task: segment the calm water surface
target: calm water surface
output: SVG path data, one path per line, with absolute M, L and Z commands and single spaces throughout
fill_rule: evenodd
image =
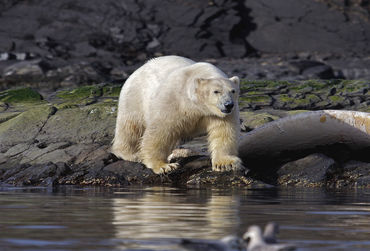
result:
M 242 189 L 238 190 L 157 187 L 97 188 L 62 187 L 54 188 L 24 188 L 0 187 L 0 250 L 182 250 L 178 245 L 181 238 L 189 238 L 214 240 L 230 234 L 242 235 L 248 225 L 255 224 L 262 226 L 271 221 L 277 221 L 282 227 L 278 238 L 282 241 L 296 244 L 300 250 L 370 250 L 370 190 L 330 191 L 316 189 L 250 190 Z

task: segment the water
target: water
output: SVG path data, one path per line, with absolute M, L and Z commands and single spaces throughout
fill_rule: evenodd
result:
M 330 191 L 316 189 L 248 190 L 244 189 L 226 190 L 225 189 L 152 187 L 106 188 L 82 187 L 36 188 L 24 188 L 2 187 L 0 191 L 0 250 L 182 250 L 178 244 L 182 238 L 190 238 L 212 240 L 231 234 L 242 235 L 248 225 L 255 224 L 262 226 L 271 220 L 280 223 L 279 240 L 296 244 L 300 250 L 370 250 L 370 190 Z

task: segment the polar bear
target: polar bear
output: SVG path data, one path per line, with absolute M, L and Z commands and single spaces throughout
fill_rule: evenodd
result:
M 164 56 L 150 60 L 138 69 L 130 76 L 122 87 L 119 99 L 115 134 L 111 151 L 118 157 L 130 161 L 140 162 L 157 174 L 167 173 L 179 167 L 179 163 L 167 163 L 167 158 L 173 149 L 180 140 L 194 137 L 201 134 L 207 133 L 209 147 L 212 163 L 212 170 L 217 171 L 237 170 L 241 168 L 241 160 L 237 157 L 239 134 L 239 110 L 238 106 L 239 84 L 239 78 L 236 76 L 229 78 L 219 69 L 210 63 L 198 62 L 179 56 Z

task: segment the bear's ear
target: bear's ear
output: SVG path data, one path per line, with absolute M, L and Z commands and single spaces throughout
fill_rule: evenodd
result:
M 232 77 L 228 79 L 231 81 L 238 86 L 239 86 L 240 82 L 240 81 L 239 77 L 235 76 Z
M 207 79 L 201 78 L 196 78 L 195 80 L 197 85 L 203 85 L 207 83 Z
M 203 99 L 206 94 L 206 91 L 204 91 L 208 88 L 205 88 L 206 84 L 207 84 L 208 80 L 203 78 L 197 78 L 194 80 L 195 84 L 193 88 L 195 94 L 194 98 L 195 97 Z

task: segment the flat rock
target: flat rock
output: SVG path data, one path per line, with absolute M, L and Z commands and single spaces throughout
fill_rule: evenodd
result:
M 13 118 L 1 124 L 0 131 L 0 151 L 14 145 L 27 142 L 31 143 L 38 135 L 48 119 L 53 114 L 54 114 L 56 109 L 52 106 L 48 105 L 40 105 Z

